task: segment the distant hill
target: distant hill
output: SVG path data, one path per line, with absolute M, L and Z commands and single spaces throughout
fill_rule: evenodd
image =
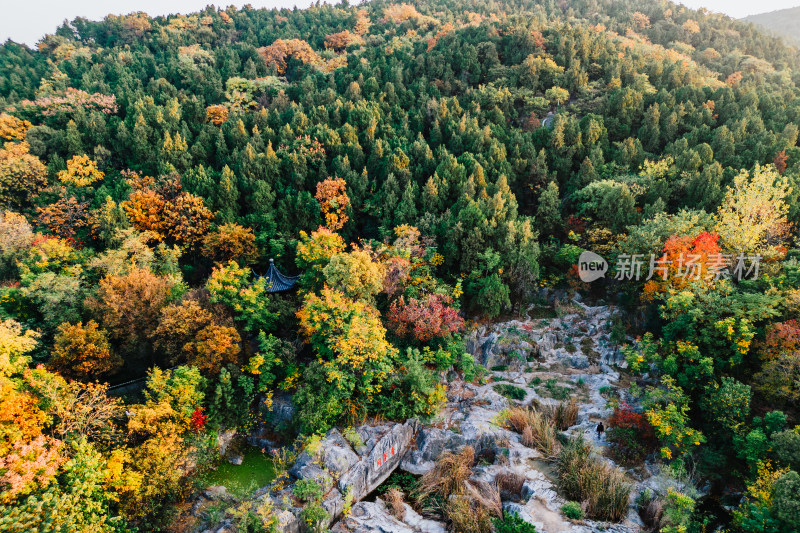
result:
M 753 15 L 747 17 L 742 20 L 754 23 L 764 27 L 769 31 L 783 38 L 789 43 L 796 46 L 800 46 L 800 6 L 791 8 Z

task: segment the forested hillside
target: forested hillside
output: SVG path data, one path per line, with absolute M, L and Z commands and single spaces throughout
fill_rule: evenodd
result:
M 281 435 L 286 440 L 373 420 L 432 419 L 446 400 L 450 380 L 487 380 L 466 349 L 461 335 L 495 319 L 520 316 L 547 294 L 568 292 L 618 305 L 629 318 L 614 324 L 614 336 L 625 348 L 631 388 L 608 423 L 614 453 L 640 467 L 645 458 L 678 481 L 667 495 L 641 495 L 642 509 L 661 506 L 647 526 L 666 532 L 698 531 L 715 521 L 690 484 L 743 496 L 726 523 L 736 531 L 796 532 L 800 523 L 800 323 L 800 275 L 796 231 L 800 215 L 800 55 L 781 40 L 724 16 L 649 0 L 510 1 L 422 0 L 409 4 L 318 5 L 305 10 L 207 9 L 199 13 L 152 18 L 141 12 L 94 21 L 77 18 L 44 38 L 35 50 L 9 41 L 0 47 L 0 494 L 0 531 L 160 531 L 218 456 L 217 435 L 232 428 L 246 435 L 277 396 L 291 394 L 298 413 Z M 612 265 L 604 279 L 588 284 L 579 279 L 578 257 L 589 249 Z M 237 507 L 242 531 L 277 528 L 268 511 Z M 299 276 L 292 290 L 277 293 L 265 276 L 271 260 L 287 276 Z M 144 391 L 119 397 L 133 379 L 146 381 Z M 631 275 L 638 256 L 642 276 Z M 652 255 L 664 269 L 653 273 Z
M 779 36 L 783 37 L 786 41 L 795 46 L 800 46 L 800 7 L 796 7 L 748 16 L 744 20 L 748 22 L 752 22 Z

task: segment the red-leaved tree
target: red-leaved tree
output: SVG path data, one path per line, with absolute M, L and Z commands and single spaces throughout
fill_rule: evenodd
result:
M 420 342 L 426 342 L 438 337 L 442 337 L 457 331 L 463 327 L 465 321 L 458 314 L 457 310 L 452 307 L 452 299 L 447 296 L 436 294 L 431 294 L 419 300 L 411 298 L 407 302 L 403 296 L 391 304 L 388 314 L 388 328 L 396 335 L 402 337 L 411 337 Z

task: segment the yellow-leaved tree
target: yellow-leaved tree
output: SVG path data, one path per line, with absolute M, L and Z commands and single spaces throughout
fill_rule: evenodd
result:
M 303 307 L 297 314 L 302 332 L 316 355 L 317 361 L 304 373 L 303 386 L 300 392 L 303 424 L 314 430 L 328 427 L 343 417 L 365 412 L 393 370 L 393 362 L 397 356 L 397 350 L 386 340 L 386 331 L 381 322 L 378 311 L 364 302 L 353 300 L 337 290 L 326 287 L 319 294 L 311 293 L 306 296 Z
M 736 254 L 743 253 L 748 254 L 759 253 L 763 255 L 771 247 L 782 245 L 789 233 L 789 225 L 787 220 L 788 206 L 785 200 L 790 191 L 787 178 L 781 176 L 773 166 L 756 166 L 752 173 L 743 170 L 734 178 L 732 186 L 727 189 L 724 200 L 717 213 L 716 231 L 720 236 L 722 250 Z
M 92 159 L 85 155 L 74 155 L 67 163 L 67 169 L 59 172 L 58 177 L 60 181 L 78 187 L 83 187 L 94 184 L 104 178 L 104 173 L 98 169 L 98 163 Z

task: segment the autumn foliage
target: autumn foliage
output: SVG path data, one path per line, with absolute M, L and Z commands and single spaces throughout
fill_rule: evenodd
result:
M 279 74 L 284 74 L 286 70 L 288 57 L 294 58 L 305 64 L 317 65 L 321 63 L 321 59 L 306 41 L 298 39 L 277 39 L 273 44 L 258 49 L 259 54 L 261 55 L 268 67 L 276 69 Z
M 218 127 L 228 121 L 229 112 L 228 107 L 224 105 L 214 104 L 216 105 L 211 105 L 206 108 L 206 120 Z
M 352 45 L 364 45 L 364 39 L 358 33 L 352 33 L 348 30 L 344 30 L 344 31 L 327 35 L 325 39 L 325 47 L 336 51 L 340 51 Z
M 393 4 L 386 7 L 383 12 L 385 20 L 396 24 L 400 24 L 409 20 L 416 20 L 421 18 L 422 16 L 413 5 L 404 3 L 399 4 Z
M 258 250 L 255 244 L 255 236 L 253 230 L 234 223 L 228 223 L 221 226 L 215 231 L 209 233 L 203 238 L 202 251 L 203 255 L 215 263 L 225 263 L 234 260 L 245 266 L 252 263 L 258 258 Z
M 436 338 L 440 338 L 460 330 L 464 325 L 464 320 L 459 316 L 458 311 L 451 306 L 452 300 L 448 297 L 437 294 L 430 294 L 419 300 L 411 298 L 407 300 L 402 296 L 391 304 L 387 317 L 388 328 L 399 337 L 409 337 L 419 342 L 424 343 Z
M 652 279 L 646 282 L 642 296 L 645 301 L 654 298 L 656 294 L 661 293 L 669 287 L 679 289 L 691 284 L 710 285 L 723 276 L 725 271 L 730 272 L 730 266 L 722 257 L 718 243 L 719 235 L 703 231 L 699 233 L 697 237 L 672 235 L 665 243 L 663 256 L 655 258 Z
M 84 325 L 80 321 L 76 324 L 64 323 L 59 327 L 49 365 L 64 376 L 83 379 L 112 374 L 121 368 L 123 362 L 121 358 L 112 352 L 106 332 L 100 328 L 95 321 L 91 320 Z
M 187 363 L 203 371 L 211 373 L 218 373 L 223 366 L 231 363 L 235 363 L 240 352 L 241 337 L 234 327 L 211 324 L 198 332 L 195 338 L 184 346 L 184 351 L 188 353 Z
M 0 139 L 7 141 L 19 141 L 24 139 L 26 133 L 31 126 L 30 121 L 22 120 L 6 113 L 0 113 Z
M 60 181 L 78 187 L 82 187 L 90 185 L 103 179 L 104 173 L 98 169 L 97 163 L 85 155 L 80 156 L 76 155 L 68 161 L 66 170 L 59 172 L 58 177 Z
M 366 303 L 350 299 L 337 290 L 326 287 L 318 294 L 309 294 L 297 315 L 300 321 L 301 332 L 314 349 L 330 381 L 338 388 L 367 399 L 380 392 L 382 384 L 391 370 L 391 360 L 397 350 L 385 339 L 385 331 L 377 311 Z
M 0 203 L 7 205 L 18 206 L 27 204 L 46 184 L 47 169 L 39 158 L 29 153 L 29 146 L 27 142 L 12 143 L 8 141 L 0 151 Z
M 110 333 L 111 338 L 117 340 L 127 353 L 139 353 L 156 331 L 161 311 L 169 302 L 175 283 L 169 278 L 156 275 L 148 270 L 133 267 L 126 275 L 109 275 L 100 280 L 97 293 L 86 301 L 87 306 L 95 315 L 100 324 Z
M 37 207 L 37 222 L 48 229 L 53 235 L 72 241 L 76 239 L 79 231 L 89 227 L 91 218 L 88 201 L 82 201 L 73 196 L 59 198 L 56 202 L 44 207 Z
M 350 204 L 350 200 L 346 191 L 347 185 L 344 179 L 340 179 L 329 178 L 318 183 L 315 197 L 319 203 L 326 222 L 326 226 L 331 230 L 336 231 L 342 228 L 348 219 L 346 212 Z
M 160 242 L 190 247 L 199 243 L 207 233 L 213 214 L 205 205 L 201 197 L 182 191 L 180 180 L 177 176 L 169 176 L 159 179 L 143 176 L 133 175 L 129 181 L 133 189 L 128 199 L 121 204 L 132 225 L 139 230 L 152 232 Z

